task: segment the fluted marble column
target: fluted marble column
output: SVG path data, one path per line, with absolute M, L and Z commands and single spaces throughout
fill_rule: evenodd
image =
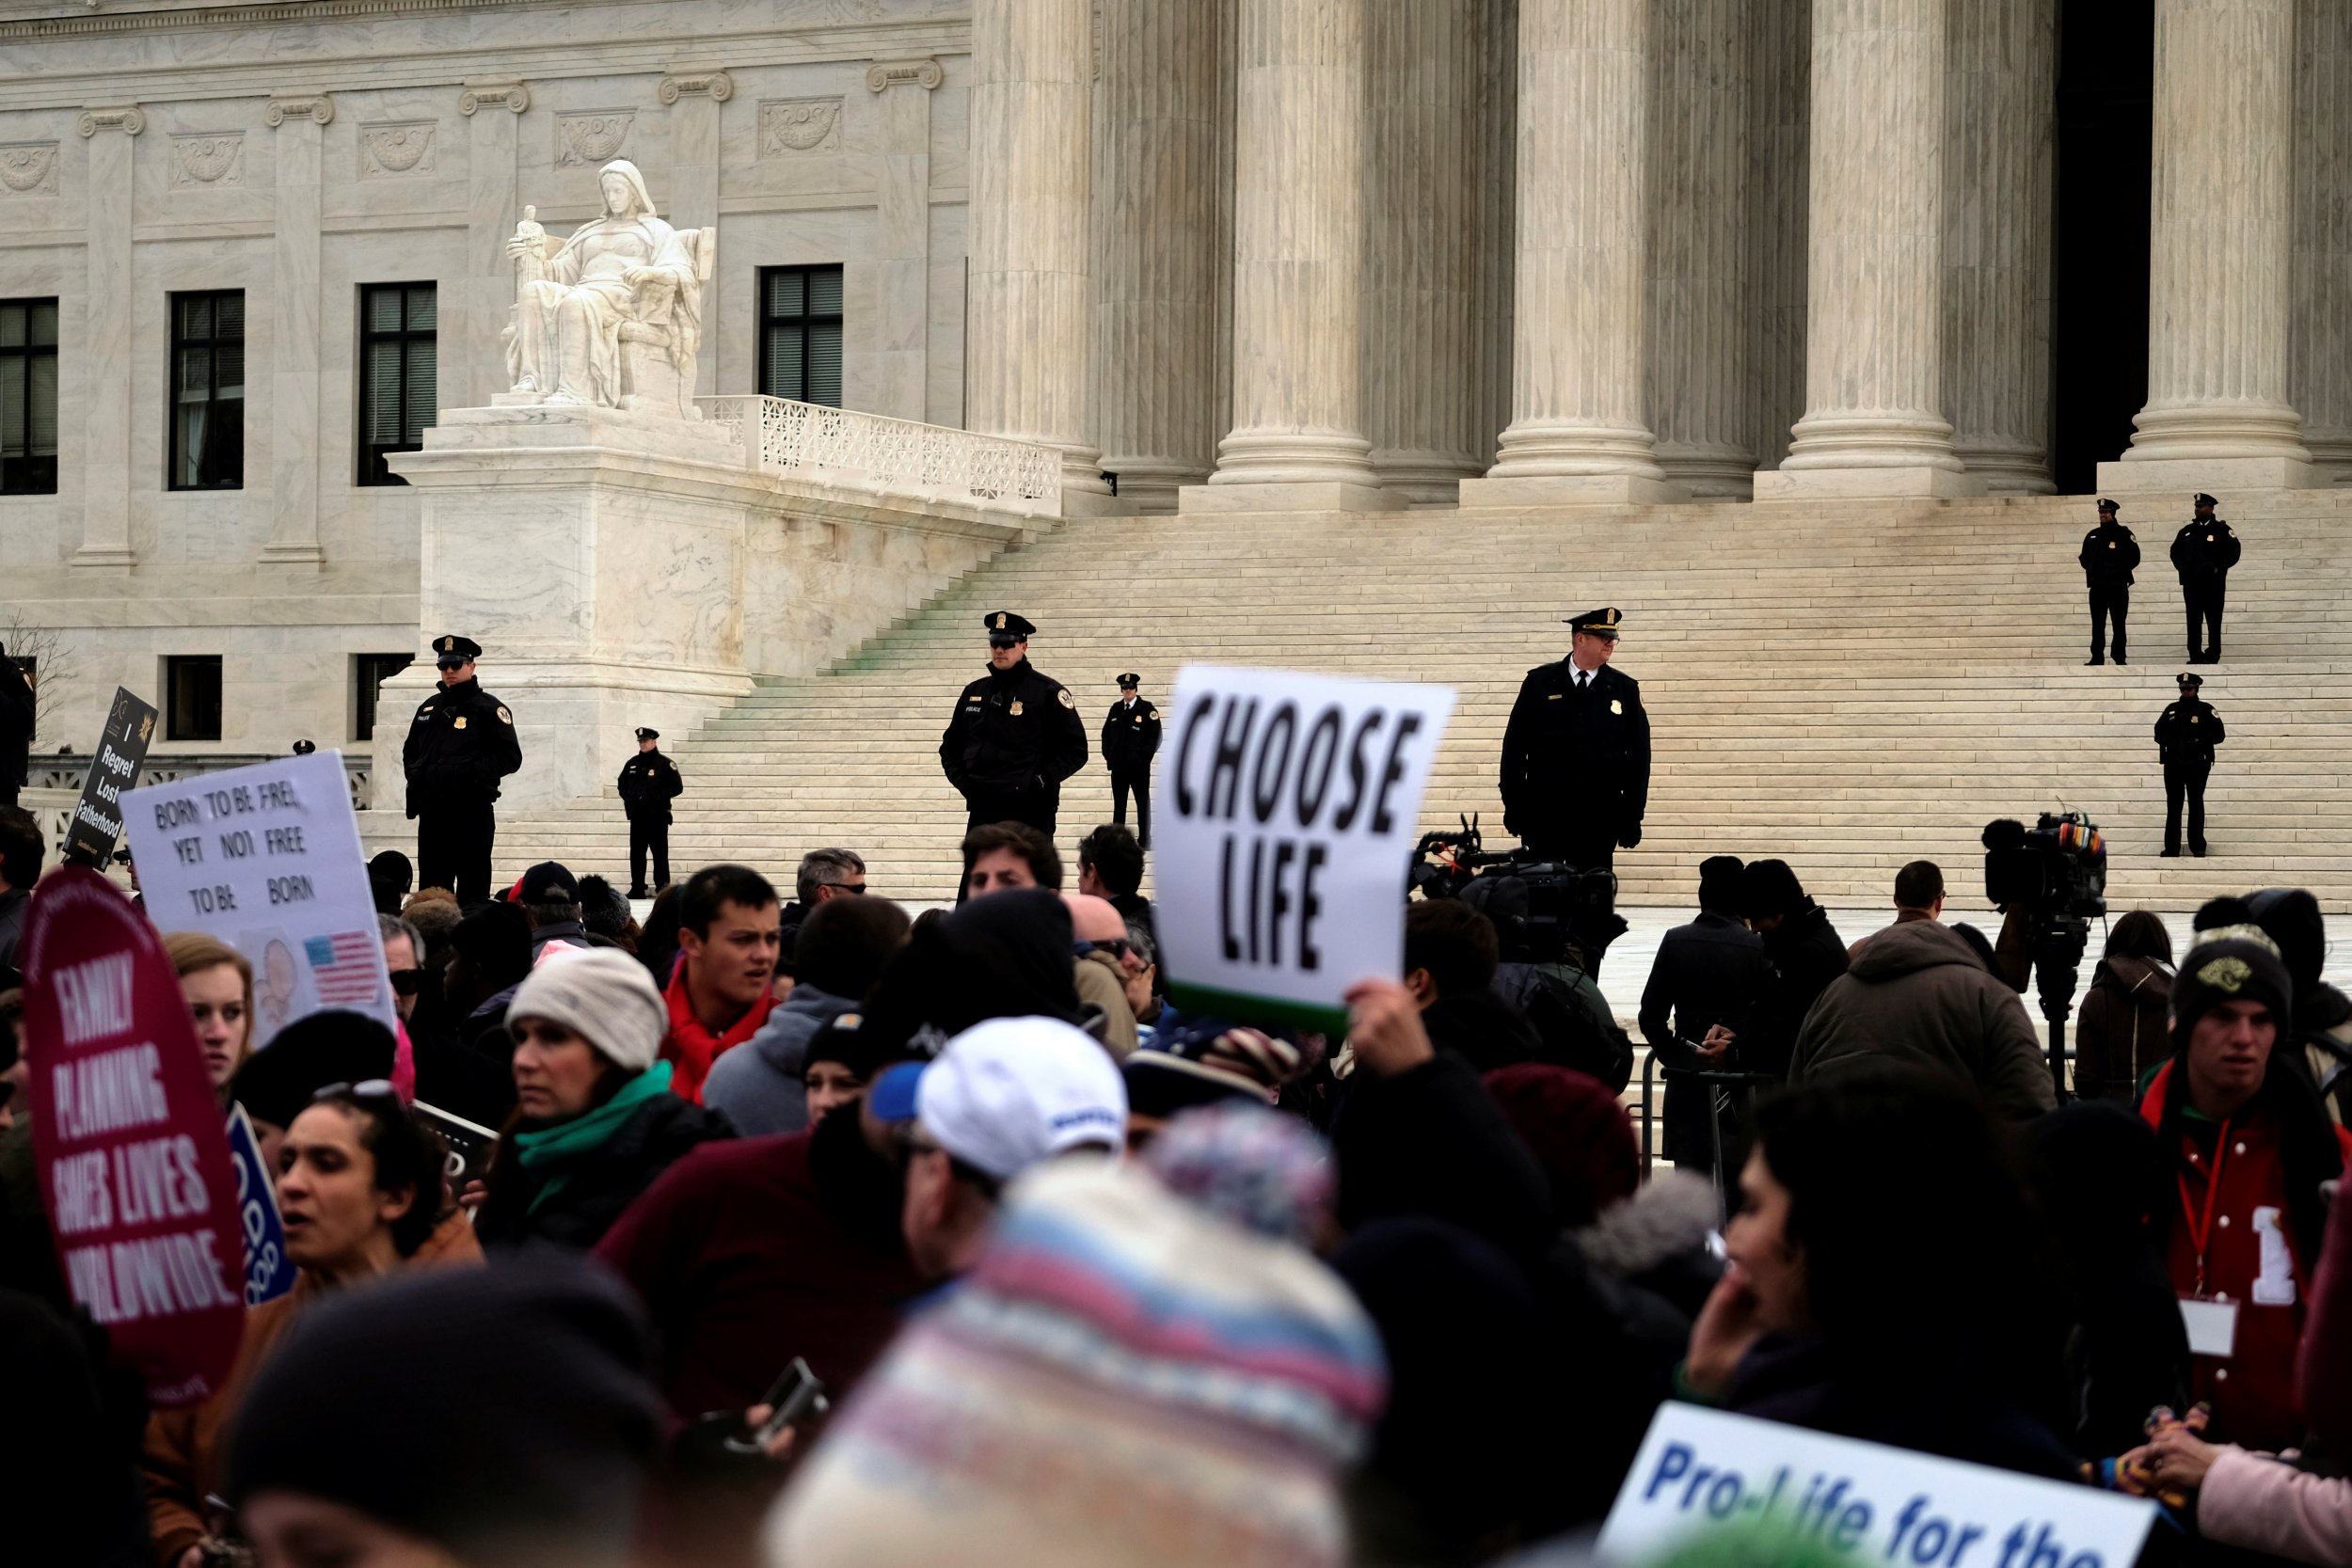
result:
M 1091 89 L 1091 7 L 1089 0 L 975 0 L 972 26 L 967 425 L 971 430 L 1045 443 L 1061 449 L 1065 492 L 1103 492 L 1088 388 L 1090 288 L 1089 277 L 1089 103 Z
M 324 559 L 320 542 L 321 256 L 323 238 L 323 128 L 334 119 L 333 101 L 326 93 L 273 96 L 264 111 L 265 122 L 277 129 L 271 302 L 271 534 L 259 558 L 266 565 L 318 565 Z
M 1366 0 L 1368 137 L 1362 377 L 1365 433 L 1381 483 L 1417 504 L 1451 504 L 1460 480 L 1484 472 L 1475 387 L 1476 183 L 1482 0 Z
M 1224 507 L 1271 503 L 1338 507 L 1396 504 L 1379 491 L 1362 429 L 1359 378 L 1363 213 L 1361 176 L 1365 70 L 1363 0 L 1239 0 L 1236 20 L 1232 428 L 1220 443 L 1218 466 L 1207 487 L 1186 490 L 1181 505 Z M 1315 486 L 1316 495 L 1219 496 L 1218 489 L 1300 485 Z
M 87 361 L 83 375 L 85 418 L 82 536 L 72 563 L 76 567 L 126 568 L 135 563 L 130 537 L 130 440 L 132 398 L 133 219 L 134 198 L 133 139 L 143 131 L 147 118 L 135 103 L 87 107 L 78 119 L 79 133 L 87 141 L 87 219 L 84 325 Z
M 1663 481 L 1645 416 L 1650 0 L 1520 0 L 1513 418 L 1488 479 L 1464 484 L 1462 504 L 1671 499 L 1683 493 Z
M 1651 222 L 1647 404 L 1661 468 L 1697 498 L 1746 499 L 1756 466 L 1748 356 L 1751 323 L 1748 276 L 1750 0 L 1657 0 L 1652 55 L 1653 182 Z
M 461 352 L 462 406 L 487 406 L 493 395 L 508 392 L 511 383 L 499 336 L 508 325 L 516 294 L 515 266 L 504 248 L 522 215 L 517 192 L 517 145 L 519 119 L 531 106 L 530 88 L 519 81 L 469 84 L 458 94 L 458 111 L 468 119 L 467 210 L 467 275 L 459 286 L 457 319 L 470 323 Z
M 1483 465 L 1493 462 L 1501 432 L 1510 424 L 1514 325 L 1518 61 L 1518 0 L 1483 0 L 1482 16 L 1476 229 L 1477 267 L 1474 451 Z
M 2290 337 L 2289 399 L 2305 419 L 2303 438 L 2323 476 L 2340 483 L 2352 480 L 2352 8 L 2338 0 L 2299 0 L 2295 122 L 2299 128 L 2294 169 L 2294 311 Z
M 2055 135 L 2056 0 L 1947 0 L 1943 405 L 1954 427 L 1953 446 L 1963 466 L 1994 493 L 2047 494 L 2055 489 L 2048 462 L 2050 292 Z
M 1095 192 L 1094 364 L 1102 467 L 1119 475 L 1119 494 L 1156 512 L 1174 509 L 1178 486 L 1204 482 L 1216 456 L 1215 385 L 1217 265 L 1217 0 L 1104 0 Z
M 1949 496 L 1980 493 L 1981 483 L 1963 473 L 1940 404 L 1944 209 L 1945 0 L 1813 0 L 1806 409 L 1780 468 L 1756 476 L 1757 500 L 1836 496 Z
M 1758 468 L 1773 468 L 1782 461 L 1805 405 L 1805 378 L 1811 31 L 1809 0 L 1769 0 L 1751 8 L 1751 144 L 1749 214 L 1753 408 Z
M 667 72 L 657 85 L 656 95 L 668 109 L 672 167 L 666 216 L 678 229 L 716 228 L 720 224 L 721 149 L 721 106 L 734 95 L 734 81 L 724 70 L 707 69 Z M 703 285 L 702 309 L 704 321 L 715 323 L 721 320 L 725 269 L 718 269 Z M 719 353 L 699 355 L 693 395 L 716 395 Z
M 2101 488 L 2180 489 L 2296 485 L 2311 483 L 2310 454 L 2300 439 L 2301 419 L 2287 400 L 2294 142 L 2294 0 L 2156 0 L 2149 397 L 2122 462 L 2100 465 Z

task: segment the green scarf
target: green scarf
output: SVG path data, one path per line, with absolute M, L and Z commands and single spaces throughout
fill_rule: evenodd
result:
M 570 1164 L 602 1148 L 642 1104 L 669 1092 L 673 1064 L 660 1060 L 630 1081 L 607 1102 L 570 1120 L 550 1127 L 513 1134 L 520 1165 L 528 1171 L 562 1165 L 545 1181 L 526 1211 L 532 1214 L 569 1180 Z

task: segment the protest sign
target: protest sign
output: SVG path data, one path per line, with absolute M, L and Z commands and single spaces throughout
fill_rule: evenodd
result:
M 286 1254 L 284 1227 L 255 1132 L 243 1106 L 234 1106 L 228 1119 L 226 1132 L 234 1172 L 245 1263 L 245 1302 L 252 1307 L 286 1293 L 293 1286 L 298 1270 Z
M 112 856 L 123 831 L 122 796 L 135 786 L 153 732 L 158 711 L 124 688 L 117 688 L 81 795 L 69 824 L 60 860 L 87 866 L 103 866 Z
M 362 1011 L 393 1029 L 397 1019 L 377 930 L 377 919 L 340 753 L 328 751 L 191 777 L 132 791 L 124 800 L 125 817 L 149 914 L 162 931 L 203 931 L 237 948 L 254 966 L 253 1048 L 262 1049 L 293 1020 L 326 1007 Z
M 1451 689 L 1261 669 L 1187 665 L 1177 676 L 1168 706 L 1175 719 L 1158 758 L 1157 927 L 1171 997 L 1188 1009 L 1335 1030 L 1345 1026 L 1345 992 L 1361 978 L 1400 978 L 1406 887 L 1422 793 L 1455 696 Z
M 223 1386 L 243 1335 L 242 1232 L 233 1174 L 218 1106 L 174 969 L 154 929 L 103 875 L 69 866 L 45 879 L 34 896 L 24 940 L 25 1049 L 37 1168 L 62 1268 L 73 1299 L 106 1329 L 115 1356 L 143 1373 L 151 1403 L 169 1408 L 199 1402 Z
M 412 1104 L 417 1116 L 439 1134 L 447 1149 L 445 1167 L 453 1193 L 461 1193 L 471 1180 L 486 1180 L 487 1168 L 499 1140 L 498 1132 L 419 1101 Z
M 1769 1523 L 1865 1564 L 1917 1568 L 2129 1568 L 2156 1515 L 2152 1502 L 1676 1402 L 1661 1406 L 1598 1539 L 1603 1557 L 1619 1563 L 1643 1560 L 1692 1533 L 1735 1522 Z

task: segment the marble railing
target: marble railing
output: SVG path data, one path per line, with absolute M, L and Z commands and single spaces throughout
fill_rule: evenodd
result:
M 135 782 L 139 785 L 179 781 L 195 775 L 267 761 L 281 753 L 213 753 L 200 755 L 151 753 L 144 761 Z M 28 789 L 68 792 L 69 800 L 78 799 L 91 762 L 90 754 L 65 752 L 30 757 Z M 346 780 L 356 810 L 368 810 L 372 757 L 346 752 L 342 753 Z
M 723 396 L 695 399 L 707 420 L 726 430 L 744 450 L 747 468 L 909 499 L 959 503 L 1025 515 L 1060 516 L 1060 453 L 1050 446 L 771 397 Z

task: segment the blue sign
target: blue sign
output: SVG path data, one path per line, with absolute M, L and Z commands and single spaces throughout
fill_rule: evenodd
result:
M 287 1256 L 283 1226 L 253 1128 L 242 1106 L 233 1106 L 227 1123 L 227 1134 L 236 1182 L 239 1217 L 246 1263 L 245 1302 L 249 1308 L 289 1292 L 299 1271 Z

